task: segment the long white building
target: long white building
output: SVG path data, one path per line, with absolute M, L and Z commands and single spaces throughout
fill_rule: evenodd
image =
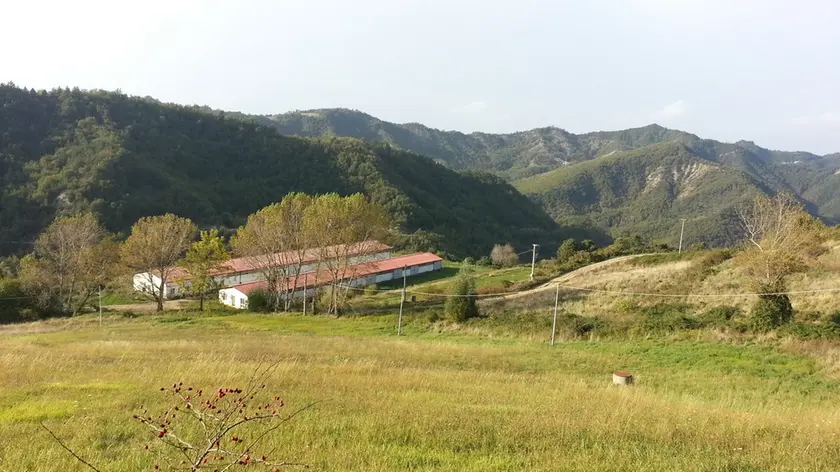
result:
M 302 255 L 296 252 L 288 252 L 262 256 L 230 259 L 222 270 L 216 271 L 213 275 L 218 286 L 229 287 L 263 281 L 260 269 L 268 264 L 292 266 L 300 259 L 301 265 L 300 274 L 312 273 L 318 270 L 324 254 L 340 257 L 348 256 L 348 266 L 390 259 L 393 247 L 375 241 L 346 246 L 342 245 L 327 247 L 323 250 L 316 248 L 306 250 Z M 164 298 L 174 298 L 183 294 L 184 286 L 189 284 L 189 275 L 182 267 L 175 267 L 171 271 L 165 285 Z M 162 281 L 158 271 L 136 273 L 133 278 L 133 290 L 147 293 L 156 291 Z
M 443 258 L 431 253 L 420 253 L 379 260 L 370 261 L 347 267 L 343 275 L 342 283 L 354 287 L 362 287 L 401 278 L 405 275 L 407 277 L 442 269 Z M 301 298 L 305 292 L 310 297 L 319 287 L 328 286 L 333 282 L 332 275 L 322 270 L 316 274 L 312 273 L 303 274 L 295 279 L 290 277 L 285 282 L 293 298 Z M 224 288 L 219 291 L 219 299 L 221 303 L 236 308 L 244 309 L 248 307 L 248 296 L 255 291 L 267 289 L 267 283 L 263 280 Z

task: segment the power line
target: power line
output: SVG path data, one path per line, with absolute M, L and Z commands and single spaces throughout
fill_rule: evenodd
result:
M 547 289 L 554 285 L 567 290 L 600 293 L 625 296 L 643 296 L 665 298 L 730 298 L 760 296 L 797 295 L 840 292 L 840 288 L 833 288 L 760 293 L 752 292 L 721 294 L 693 293 L 676 294 L 611 290 L 594 288 L 580 287 L 550 282 L 541 288 Z M 524 292 L 500 292 L 481 294 L 453 294 L 426 292 L 416 290 L 406 289 L 406 293 L 418 295 L 446 298 L 452 297 L 467 298 L 485 298 L 511 296 L 517 295 Z M 341 284 L 326 284 L 335 287 L 360 291 L 371 291 L 381 293 L 402 293 L 401 289 L 382 289 L 359 287 Z

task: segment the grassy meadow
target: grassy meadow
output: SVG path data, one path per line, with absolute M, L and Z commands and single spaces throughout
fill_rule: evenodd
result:
M 720 343 L 702 334 L 621 341 L 564 340 L 550 347 L 547 319 L 532 323 L 536 328 L 530 335 L 506 336 L 485 319 L 463 327 L 431 322 L 424 312 L 409 311 L 403 337 L 395 336 L 395 315 L 336 318 L 218 312 L 203 314 L 188 312 L 132 317 L 110 314 L 101 328 L 94 315 L 0 327 L 0 471 L 86 471 L 38 425 L 42 420 L 77 452 L 104 471 L 152 470 L 153 460 L 143 449 L 150 433 L 130 419 L 141 404 L 153 410 L 168 406 L 158 388 L 180 381 L 210 390 L 244 383 L 259 363 L 278 363 L 278 369 L 266 384 L 286 401 L 289 411 L 314 401 L 320 402 L 282 427 L 266 444 L 280 458 L 310 465 L 313 470 L 411 470 L 730 471 L 833 470 L 840 459 L 840 383 L 812 356 L 799 355 L 774 343 L 754 341 Z M 635 373 L 637 384 L 629 389 L 611 386 L 611 373 L 620 368 Z

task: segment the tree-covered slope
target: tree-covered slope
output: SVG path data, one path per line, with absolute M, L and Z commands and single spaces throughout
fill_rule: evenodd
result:
M 687 241 L 719 245 L 731 243 L 738 230 L 734 210 L 749 199 L 764 191 L 760 183 L 746 172 L 702 157 L 682 143 L 672 142 L 653 145 L 643 148 L 569 166 L 516 182 L 516 187 L 542 205 L 556 219 L 575 224 L 585 223 L 609 230 L 616 236 L 639 234 L 654 240 L 674 244 L 678 242 L 681 217 L 688 219 L 685 232 Z
M 199 108 L 168 105 L 111 92 L 70 90 L 30 91 L 3 84 L 0 93 L 0 254 L 18 251 L 57 215 L 87 209 L 95 211 L 112 231 L 126 231 L 139 217 L 170 212 L 191 218 L 201 225 L 237 226 L 250 213 L 292 191 L 353 193 L 362 192 L 387 209 L 404 236 L 396 238 L 409 247 L 443 250 L 459 256 L 485 254 L 494 243 L 509 241 L 522 247 L 538 241 L 548 245 L 564 235 L 546 213 L 500 178 L 483 173 L 458 173 L 416 154 L 348 138 L 304 139 L 280 135 L 274 127 L 206 112 Z

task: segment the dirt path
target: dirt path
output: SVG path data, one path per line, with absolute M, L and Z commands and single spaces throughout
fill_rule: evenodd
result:
M 112 311 L 129 311 L 139 313 L 147 313 L 156 311 L 157 306 L 155 302 L 149 302 L 147 303 L 117 305 L 112 305 L 104 307 L 105 308 Z M 177 310 L 184 309 L 192 300 L 170 300 L 164 302 L 164 310 L 168 311 L 171 310 Z
M 536 287 L 527 290 L 496 297 L 485 298 L 484 300 L 493 300 L 512 299 L 532 294 L 551 289 L 558 283 L 567 283 L 575 278 L 595 272 L 616 264 L 640 257 L 649 254 L 637 254 L 635 255 L 622 256 L 589 265 L 568 273 L 564 274 Z

